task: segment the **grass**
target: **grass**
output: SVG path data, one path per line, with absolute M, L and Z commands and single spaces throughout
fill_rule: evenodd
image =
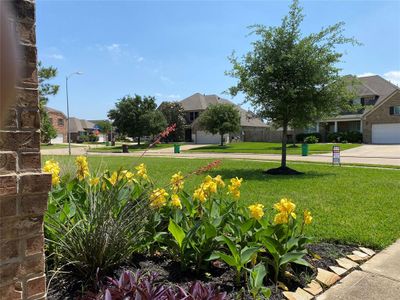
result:
M 61 149 L 68 148 L 68 144 L 67 143 L 65 144 L 41 144 L 40 147 L 42 149 Z M 79 146 L 73 145 L 70 146 L 73 147 L 77 147 Z M 84 145 L 81 146 L 84 147 Z
M 251 142 L 240 142 L 238 143 L 233 143 L 220 147 L 222 146 L 217 145 L 205 146 L 188 150 L 195 152 L 209 152 L 232 153 L 249 153 L 272 154 L 281 154 L 281 143 Z M 320 143 L 316 144 L 309 144 L 309 153 L 312 154 L 327 153 L 332 151 L 333 144 L 329 143 Z M 301 145 L 294 146 L 289 143 L 287 150 L 287 154 L 294 154 L 301 155 Z M 358 144 L 338 144 L 341 150 L 345 150 L 361 146 Z
M 298 205 L 298 213 L 307 208 L 312 211 L 314 218 L 314 223 L 307 228 L 308 232 L 318 240 L 331 241 L 350 244 L 357 244 L 380 249 L 387 246 L 400 237 L 400 216 L 399 209 L 400 171 L 369 168 L 347 167 L 338 167 L 301 163 L 290 163 L 290 166 L 306 174 L 298 176 L 276 176 L 264 175 L 262 171 L 269 168 L 278 167 L 278 163 L 249 161 L 223 160 L 220 168 L 208 172 L 212 175 L 220 174 L 226 179 L 237 176 L 244 178 L 241 200 L 245 206 L 255 202 L 263 203 L 271 216 L 272 205 L 283 197 L 290 197 Z M 131 168 L 142 161 L 148 166 L 149 174 L 159 188 L 168 183 L 171 175 L 180 170 L 184 173 L 188 173 L 212 160 L 196 159 L 152 158 L 118 157 L 97 157 L 89 157 L 90 168 L 105 168 L 112 170 L 120 168 Z M 186 189 L 190 191 L 201 182 L 203 176 L 194 176 L 185 181 Z M 66 156 L 59 156 L 54 158 L 67 167 L 73 165 Z M 50 158 L 46 156 L 42 161 Z
M 92 148 L 87 151 L 91 152 L 112 153 L 121 153 L 122 151 L 122 145 L 117 145 L 115 146 L 109 146 Z M 142 151 L 148 148 L 148 144 L 141 144 L 140 146 L 136 144 L 129 144 L 128 146 L 129 152 L 140 151 Z M 173 147 L 174 143 L 169 143 L 171 144 L 157 144 L 150 149 L 161 149 Z

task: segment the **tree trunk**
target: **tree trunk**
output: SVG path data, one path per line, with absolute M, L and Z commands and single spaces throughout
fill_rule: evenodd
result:
M 286 124 L 283 125 L 282 138 L 282 151 L 281 164 L 281 168 L 286 168 L 286 164 L 287 148 L 287 129 L 288 125 Z
M 220 145 L 221 146 L 223 146 L 224 141 L 223 134 L 219 135 L 221 136 Z
M 137 145 L 140 146 L 140 136 L 138 137 L 138 141 Z

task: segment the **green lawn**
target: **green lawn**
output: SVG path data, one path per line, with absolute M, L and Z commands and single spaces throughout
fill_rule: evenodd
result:
M 41 144 L 40 147 L 42 149 L 59 149 L 68 148 L 68 144 L 50 144 L 52 145 L 46 144 Z M 79 146 L 73 145 L 70 146 L 73 147 L 77 147 Z M 84 146 L 83 144 L 82 147 Z
M 272 154 L 281 154 L 281 143 L 251 142 L 240 142 L 238 143 L 232 143 L 221 147 L 220 145 L 205 146 L 188 150 L 195 152 L 210 152 L 233 153 L 249 153 Z M 332 151 L 333 144 L 317 143 L 319 144 L 309 144 L 309 153 L 311 154 L 326 153 Z M 287 150 L 287 154 L 301 154 L 301 147 L 300 143 L 295 146 L 289 143 Z M 345 150 L 361 146 L 358 144 L 338 144 L 341 150 Z
M 91 152 L 95 152 L 114 153 L 121 153 L 122 151 L 122 145 L 117 145 L 115 146 L 110 146 L 98 147 L 92 148 L 87 151 Z M 139 146 L 136 144 L 129 144 L 129 152 L 146 150 L 148 148 L 148 144 L 142 144 Z M 150 149 L 160 149 L 173 147 L 172 143 L 168 144 L 157 144 Z
M 246 205 L 255 202 L 262 202 L 268 210 L 272 211 L 272 205 L 282 197 L 290 197 L 297 204 L 299 212 L 307 207 L 313 212 L 314 222 L 308 229 L 309 233 L 319 240 L 337 241 L 342 243 L 359 244 L 376 248 L 382 248 L 390 244 L 400 237 L 400 213 L 399 209 L 400 201 L 400 170 L 347 167 L 338 167 L 301 163 L 290 163 L 290 166 L 306 174 L 298 176 L 274 176 L 261 174 L 263 170 L 273 167 L 277 167 L 277 163 L 263 163 L 252 161 L 223 160 L 220 168 L 210 172 L 211 176 L 220 174 L 226 179 L 237 176 L 244 178 L 241 201 Z M 188 173 L 212 160 L 163 158 L 107 157 L 90 157 L 89 162 L 92 169 L 100 167 L 112 170 L 120 168 L 130 168 L 143 161 L 148 167 L 149 173 L 158 188 L 167 184 L 171 175 L 180 170 L 184 173 Z M 193 176 L 185 182 L 187 190 L 192 191 L 195 186 L 199 184 L 203 176 Z M 59 156 L 54 158 L 70 169 L 71 164 L 66 156 Z M 43 160 L 49 159 L 48 155 Z

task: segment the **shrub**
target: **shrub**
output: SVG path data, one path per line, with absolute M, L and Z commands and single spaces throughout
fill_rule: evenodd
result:
M 327 137 L 328 141 L 333 142 L 340 142 L 345 143 L 343 142 L 356 143 L 361 143 L 363 139 L 362 133 L 361 133 L 357 131 L 346 131 L 348 132 L 343 132 L 329 133 Z
M 203 284 L 198 281 L 196 281 L 190 284 L 187 290 L 181 287 L 168 286 L 158 281 L 157 273 L 143 274 L 139 271 L 135 273 L 126 271 L 121 274 L 119 280 L 115 279 L 109 278 L 109 283 L 104 292 L 95 297 L 87 297 L 87 299 L 102 299 L 107 300 L 118 299 L 131 300 L 142 299 L 165 300 L 176 300 L 180 299 L 195 300 L 207 299 L 212 300 L 221 300 L 228 299 L 226 293 L 220 292 L 210 285 Z
M 86 281 L 93 280 L 96 274 L 100 276 L 105 274 L 128 259 L 135 250 L 139 248 L 137 237 L 146 221 L 146 217 L 149 213 L 145 191 L 148 184 L 147 176 L 142 165 L 135 174 L 125 170 L 111 173 L 105 172 L 97 176 L 90 173 L 86 157 L 77 157 L 76 162 L 77 166 L 76 175 L 67 174 L 60 179 L 59 172 L 52 172 L 54 186 L 49 196 L 48 209 L 45 216 L 45 234 L 47 242 L 48 257 L 47 262 L 49 268 L 54 270 L 65 269 L 79 279 Z M 46 163 L 47 168 L 57 168 L 57 164 L 53 162 L 53 164 Z
M 296 140 L 297 142 L 301 142 L 301 143 L 305 142 L 305 138 L 310 137 L 308 136 L 313 136 L 317 138 L 319 142 L 320 140 L 321 142 L 321 134 L 317 132 L 313 132 L 315 133 L 301 133 L 296 135 Z
M 306 136 L 308 137 L 304 138 L 304 143 L 309 144 L 313 144 L 318 143 L 319 139 L 316 137 L 312 135 L 310 136 Z

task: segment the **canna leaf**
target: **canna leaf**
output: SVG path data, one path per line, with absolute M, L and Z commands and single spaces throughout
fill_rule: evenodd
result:
M 182 244 L 185 237 L 185 233 L 182 228 L 171 219 L 170 218 L 168 229 L 169 231 L 173 236 L 177 242 L 180 248 L 182 248 Z
M 259 249 L 259 247 L 253 247 L 247 248 L 249 247 L 244 247 L 241 252 L 241 260 L 240 258 L 241 265 L 244 265 L 248 263 L 251 259 L 254 253 L 256 253 Z

